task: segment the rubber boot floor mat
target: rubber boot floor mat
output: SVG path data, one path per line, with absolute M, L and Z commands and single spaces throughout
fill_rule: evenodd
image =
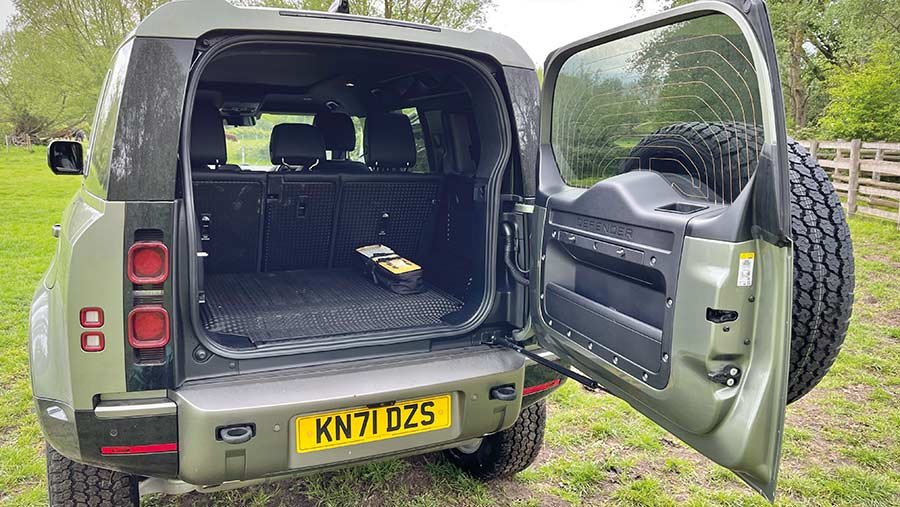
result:
M 358 334 L 389 330 L 439 326 L 445 324 L 441 318 L 463 307 L 461 302 L 432 287 L 419 294 L 400 295 L 376 285 L 358 270 L 304 270 L 260 273 L 208 274 L 205 278 L 206 303 L 200 305 L 200 314 L 205 328 L 211 332 L 247 337 L 256 344 L 308 339 L 328 336 Z

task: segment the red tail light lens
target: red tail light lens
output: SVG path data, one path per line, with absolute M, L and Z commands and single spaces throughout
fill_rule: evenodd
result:
M 128 279 L 135 284 L 160 284 L 167 279 L 169 272 L 168 248 L 162 243 L 157 241 L 140 241 L 131 246 L 128 253 Z
M 140 349 L 164 347 L 169 341 L 170 337 L 168 312 L 160 306 L 136 306 L 128 315 L 128 339 L 132 347 Z
M 161 444 L 149 444 L 141 445 L 119 446 L 107 446 L 101 447 L 101 455 L 124 455 L 145 454 L 177 452 L 178 448 L 177 443 L 163 443 Z
M 557 386 L 561 383 L 561 379 L 554 379 L 547 382 L 540 384 L 523 388 L 522 396 L 525 396 L 541 392 L 552 388 Z

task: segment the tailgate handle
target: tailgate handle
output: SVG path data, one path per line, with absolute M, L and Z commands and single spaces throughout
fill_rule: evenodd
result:
M 237 425 L 217 428 L 217 432 L 216 433 L 217 439 L 225 442 L 229 444 L 241 444 L 250 440 L 255 435 L 255 425 L 249 424 L 245 425 Z

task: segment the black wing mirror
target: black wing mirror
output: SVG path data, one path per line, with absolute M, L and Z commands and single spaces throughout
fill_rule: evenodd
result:
M 47 161 L 50 168 L 56 175 L 80 175 L 84 172 L 83 149 L 82 144 L 76 141 L 60 140 L 54 140 L 49 144 L 47 154 Z

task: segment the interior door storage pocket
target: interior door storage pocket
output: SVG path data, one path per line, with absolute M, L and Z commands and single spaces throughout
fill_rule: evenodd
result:
M 548 316 L 613 352 L 617 355 L 628 359 L 647 371 L 658 372 L 661 364 L 662 348 L 662 330 L 578 294 L 557 284 L 548 284 L 545 294 L 545 308 Z

